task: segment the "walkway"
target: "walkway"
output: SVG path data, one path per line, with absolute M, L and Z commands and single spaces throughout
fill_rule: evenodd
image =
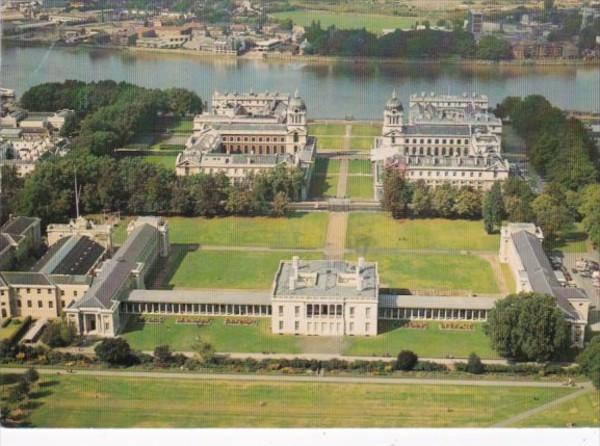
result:
M 347 180 L 349 167 L 349 163 L 348 159 L 341 159 L 340 162 L 340 169 L 338 177 L 338 181 L 336 193 L 336 198 L 346 198 Z
M 584 383 L 579 390 L 545 404 L 518 414 L 496 424 L 494 427 L 508 427 L 532 416 L 557 406 L 565 402 L 576 398 L 582 395 L 592 391 L 592 387 L 591 383 Z
M 497 284 L 499 289 L 499 294 L 505 296 L 514 291 L 510 290 L 507 284 L 499 262 L 497 254 L 479 254 L 479 257 L 485 260 L 489 263 L 492 270 L 496 279 Z
M 346 234 L 348 221 L 348 213 L 340 212 L 330 212 L 326 238 L 325 255 L 327 259 L 334 260 L 341 260 L 344 258 Z
M 235 374 L 175 372 L 124 371 L 120 370 L 97 370 L 53 369 L 37 368 L 38 372 L 42 375 L 68 375 L 118 377 L 135 378 L 208 380 L 247 381 L 282 382 L 308 382 L 358 384 L 434 385 L 493 387 L 525 387 L 548 388 L 565 388 L 564 384 L 557 382 L 523 381 L 493 381 L 461 379 L 417 378 L 393 378 L 365 376 L 360 377 L 288 375 Z M 0 368 L 0 373 L 13 373 L 17 371 L 25 371 L 26 367 Z M 591 389 L 591 384 L 585 384 L 583 394 Z

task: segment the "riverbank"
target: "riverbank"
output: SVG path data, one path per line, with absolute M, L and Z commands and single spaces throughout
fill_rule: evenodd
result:
M 267 53 L 249 52 L 238 55 L 180 48 L 176 49 L 166 49 L 93 44 L 85 43 L 74 45 L 58 42 L 8 39 L 4 38 L 5 42 L 18 46 L 45 46 L 52 45 L 52 47 L 99 49 L 118 51 L 125 53 L 145 53 L 193 56 L 202 59 L 220 59 L 228 61 L 243 60 L 256 60 L 299 63 L 297 62 L 319 65 L 338 63 L 397 65 L 448 65 L 471 66 L 496 66 L 519 67 L 562 67 L 579 66 L 600 67 L 600 59 L 538 59 L 493 61 L 480 59 L 463 59 L 458 57 L 434 59 L 387 58 L 369 57 L 358 57 L 307 55 L 297 55 L 289 53 L 281 53 L 273 52 Z

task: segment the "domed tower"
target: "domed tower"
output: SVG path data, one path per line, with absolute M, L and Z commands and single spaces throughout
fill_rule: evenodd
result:
M 384 118 L 383 133 L 384 135 L 393 130 L 397 133 L 402 132 L 403 120 L 403 107 L 401 102 L 397 96 L 396 90 L 394 90 L 391 98 L 387 101 L 384 112 Z
M 289 101 L 287 114 L 288 118 L 288 124 L 300 126 L 306 126 L 306 106 L 304 101 L 299 95 L 297 90 L 296 90 L 293 97 Z

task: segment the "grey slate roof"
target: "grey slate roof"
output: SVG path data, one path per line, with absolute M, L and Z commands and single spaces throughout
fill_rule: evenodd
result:
M 233 290 L 211 289 L 181 290 L 174 290 L 134 290 L 122 301 L 127 302 L 154 303 L 209 304 L 237 304 L 260 305 L 271 305 L 271 297 L 268 291 Z
M 415 124 L 406 126 L 404 134 L 409 135 L 453 136 L 470 136 L 471 133 L 469 125 L 446 125 L 424 124 Z
M 528 275 L 529 281 L 534 292 L 548 294 L 555 297 L 558 307 L 569 317 L 575 319 L 579 319 L 579 315 L 567 299 L 577 296 L 585 297 L 583 290 L 575 291 L 561 286 L 556 277 L 546 254 L 543 249 L 541 241 L 534 235 L 526 231 L 518 231 L 511 235 L 512 240 L 519 255 L 524 268 Z
M 36 272 L 3 272 L 1 273 L 6 283 L 13 286 L 51 286 L 53 285 L 45 274 Z
M 51 246 L 47 252 L 36 262 L 31 271 L 41 271 L 51 274 L 65 274 L 82 275 L 87 274 L 105 252 L 105 248 L 93 240 L 86 236 L 74 235 L 70 237 L 64 237 Z
M 403 308 L 448 309 L 461 309 L 488 310 L 493 308 L 495 303 L 499 299 L 491 297 L 448 297 L 430 296 L 402 295 L 380 294 L 378 307 L 383 308 Z
M 30 217 L 18 216 L 13 218 L 8 221 L 0 228 L 0 232 L 5 233 L 12 235 L 21 235 L 33 224 L 39 221 L 39 218 Z

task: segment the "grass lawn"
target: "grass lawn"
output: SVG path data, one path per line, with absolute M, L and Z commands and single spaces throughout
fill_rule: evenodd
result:
M 10 321 L 6 327 L 0 327 L 0 340 L 3 340 L 8 338 L 14 334 L 20 328 L 22 324 L 21 321 L 13 318 Z
M 355 174 L 372 175 L 372 168 L 370 160 L 349 160 L 349 168 L 348 173 L 351 175 Z
M 373 137 L 357 137 L 355 136 L 350 138 L 350 149 L 352 150 L 365 151 L 370 151 L 373 147 L 373 141 L 374 141 Z
M 381 282 L 389 287 L 416 290 L 447 291 L 459 291 L 479 293 L 498 293 L 499 291 L 493 272 L 489 263 L 479 257 L 467 255 L 425 254 L 421 255 L 407 254 L 380 255 L 375 253 L 366 256 L 369 261 L 379 261 L 379 271 Z
M 31 424 L 36 427 L 77 428 L 136 428 L 269 427 L 463 427 L 490 426 L 517 413 L 539 406 L 569 393 L 571 389 L 553 388 L 497 387 L 424 385 L 423 386 L 343 383 L 234 381 L 176 379 L 160 380 L 145 378 L 80 376 L 52 376 L 52 384 L 35 401 L 39 403 L 30 416 Z
M 350 214 L 346 246 L 367 252 L 371 248 L 432 249 L 467 250 L 481 250 L 497 252 L 499 245 L 499 235 L 489 235 L 485 232 L 481 221 L 437 219 L 395 220 L 387 213 L 364 213 L 356 212 Z
M 377 33 L 381 33 L 383 29 L 408 28 L 420 18 L 406 17 L 400 17 L 388 15 L 367 14 L 355 13 L 342 13 L 318 10 L 297 10 L 269 14 L 276 19 L 283 19 L 290 18 L 296 25 L 305 26 L 309 26 L 312 21 L 320 21 L 322 29 L 326 29 L 333 24 L 340 29 L 358 29 L 365 28 L 369 31 Z
M 382 128 L 381 124 L 352 124 L 352 136 L 368 136 L 373 137 L 381 135 Z
M 346 195 L 351 198 L 373 199 L 373 180 L 372 176 L 347 176 L 347 188 Z
M 297 342 L 300 337 L 275 335 L 271 333 L 271 318 L 258 318 L 256 325 L 248 326 L 228 326 L 224 324 L 225 317 L 215 317 L 212 323 L 207 326 L 200 326 L 184 324 L 176 324 L 176 317 L 169 317 L 161 324 L 147 324 L 131 321 L 129 322 L 122 335 L 130 344 L 133 348 L 141 350 L 152 350 L 158 345 L 168 344 L 173 351 L 192 351 L 192 347 L 198 337 L 210 343 L 220 352 L 250 352 L 299 353 Z
M 345 124 L 309 124 L 309 128 L 308 131 L 310 135 L 321 136 L 345 136 Z
M 181 263 L 175 266 L 175 271 L 172 277 L 166 281 L 169 288 L 218 288 L 241 289 L 270 289 L 275 274 L 280 261 L 286 259 L 291 259 L 294 254 L 298 255 L 302 258 L 320 258 L 320 253 L 298 253 L 277 251 L 273 252 L 219 251 L 209 251 L 195 250 L 188 252 L 181 256 Z
M 148 155 L 143 157 L 144 160 L 153 164 L 163 165 L 162 166 L 168 169 L 174 170 L 176 161 L 177 155 Z
M 343 353 L 347 355 L 360 356 L 372 356 L 396 355 L 402 350 L 410 350 L 422 357 L 442 358 L 451 355 L 457 358 L 468 357 L 473 351 L 483 358 L 494 358 L 499 357 L 490 346 L 488 338 L 483 331 L 482 323 L 475 323 L 474 331 L 444 330 L 439 329 L 439 322 L 428 322 L 428 327 L 423 329 L 397 328 L 381 333 L 387 321 L 379 321 L 380 334 L 375 337 L 348 337 L 348 346 Z
M 132 219 L 131 217 L 123 217 L 117 225 L 113 228 L 112 239 L 114 245 L 119 246 L 123 244 L 127 237 L 127 227 L 129 223 Z
M 318 150 L 331 150 L 338 151 L 343 149 L 345 137 L 343 136 L 317 136 L 317 144 Z
M 596 427 L 600 426 L 600 391 L 592 391 L 554 407 L 525 419 L 512 427 L 532 427 L 540 428 L 551 427 L 564 428 L 569 426 L 580 427 Z
M 546 247 L 551 250 L 561 251 L 564 253 L 572 253 L 587 252 L 588 250 L 587 242 L 588 236 L 583 227 L 582 223 L 576 223 L 573 228 L 573 229 L 561 235 L 558 240 L 551 242 L 546 242 Z
M 200 218 L 172 217 L 168 219 L 171 243 L 240 246 L 254 246 L 276 248 L 321 248 L 324 244 L 328 218 L 326 213 L 311 212 L 313 213 L 293 213 L 283 218 L 259 217 L 244 217 Z
M 339 174 L 340 168 L 340 164 L 341 164 L 340 160 L 336 160 L 325 158 L 317 158 L 315 163 L 314 174 L 319 174 L 323 175 L 330 174 Z
M 193 119 L 180 119 L 173 123 L 168 127 L 168 130 L 177 133 L 185 133 L 192 132 L 193 128 Z
M 314 174 L 311 180 L 310 192 L 310 196 L 314 198 L 322 197 L 323 198 L 335 197 L 337 192 L 338 175 L 330 175 Z

